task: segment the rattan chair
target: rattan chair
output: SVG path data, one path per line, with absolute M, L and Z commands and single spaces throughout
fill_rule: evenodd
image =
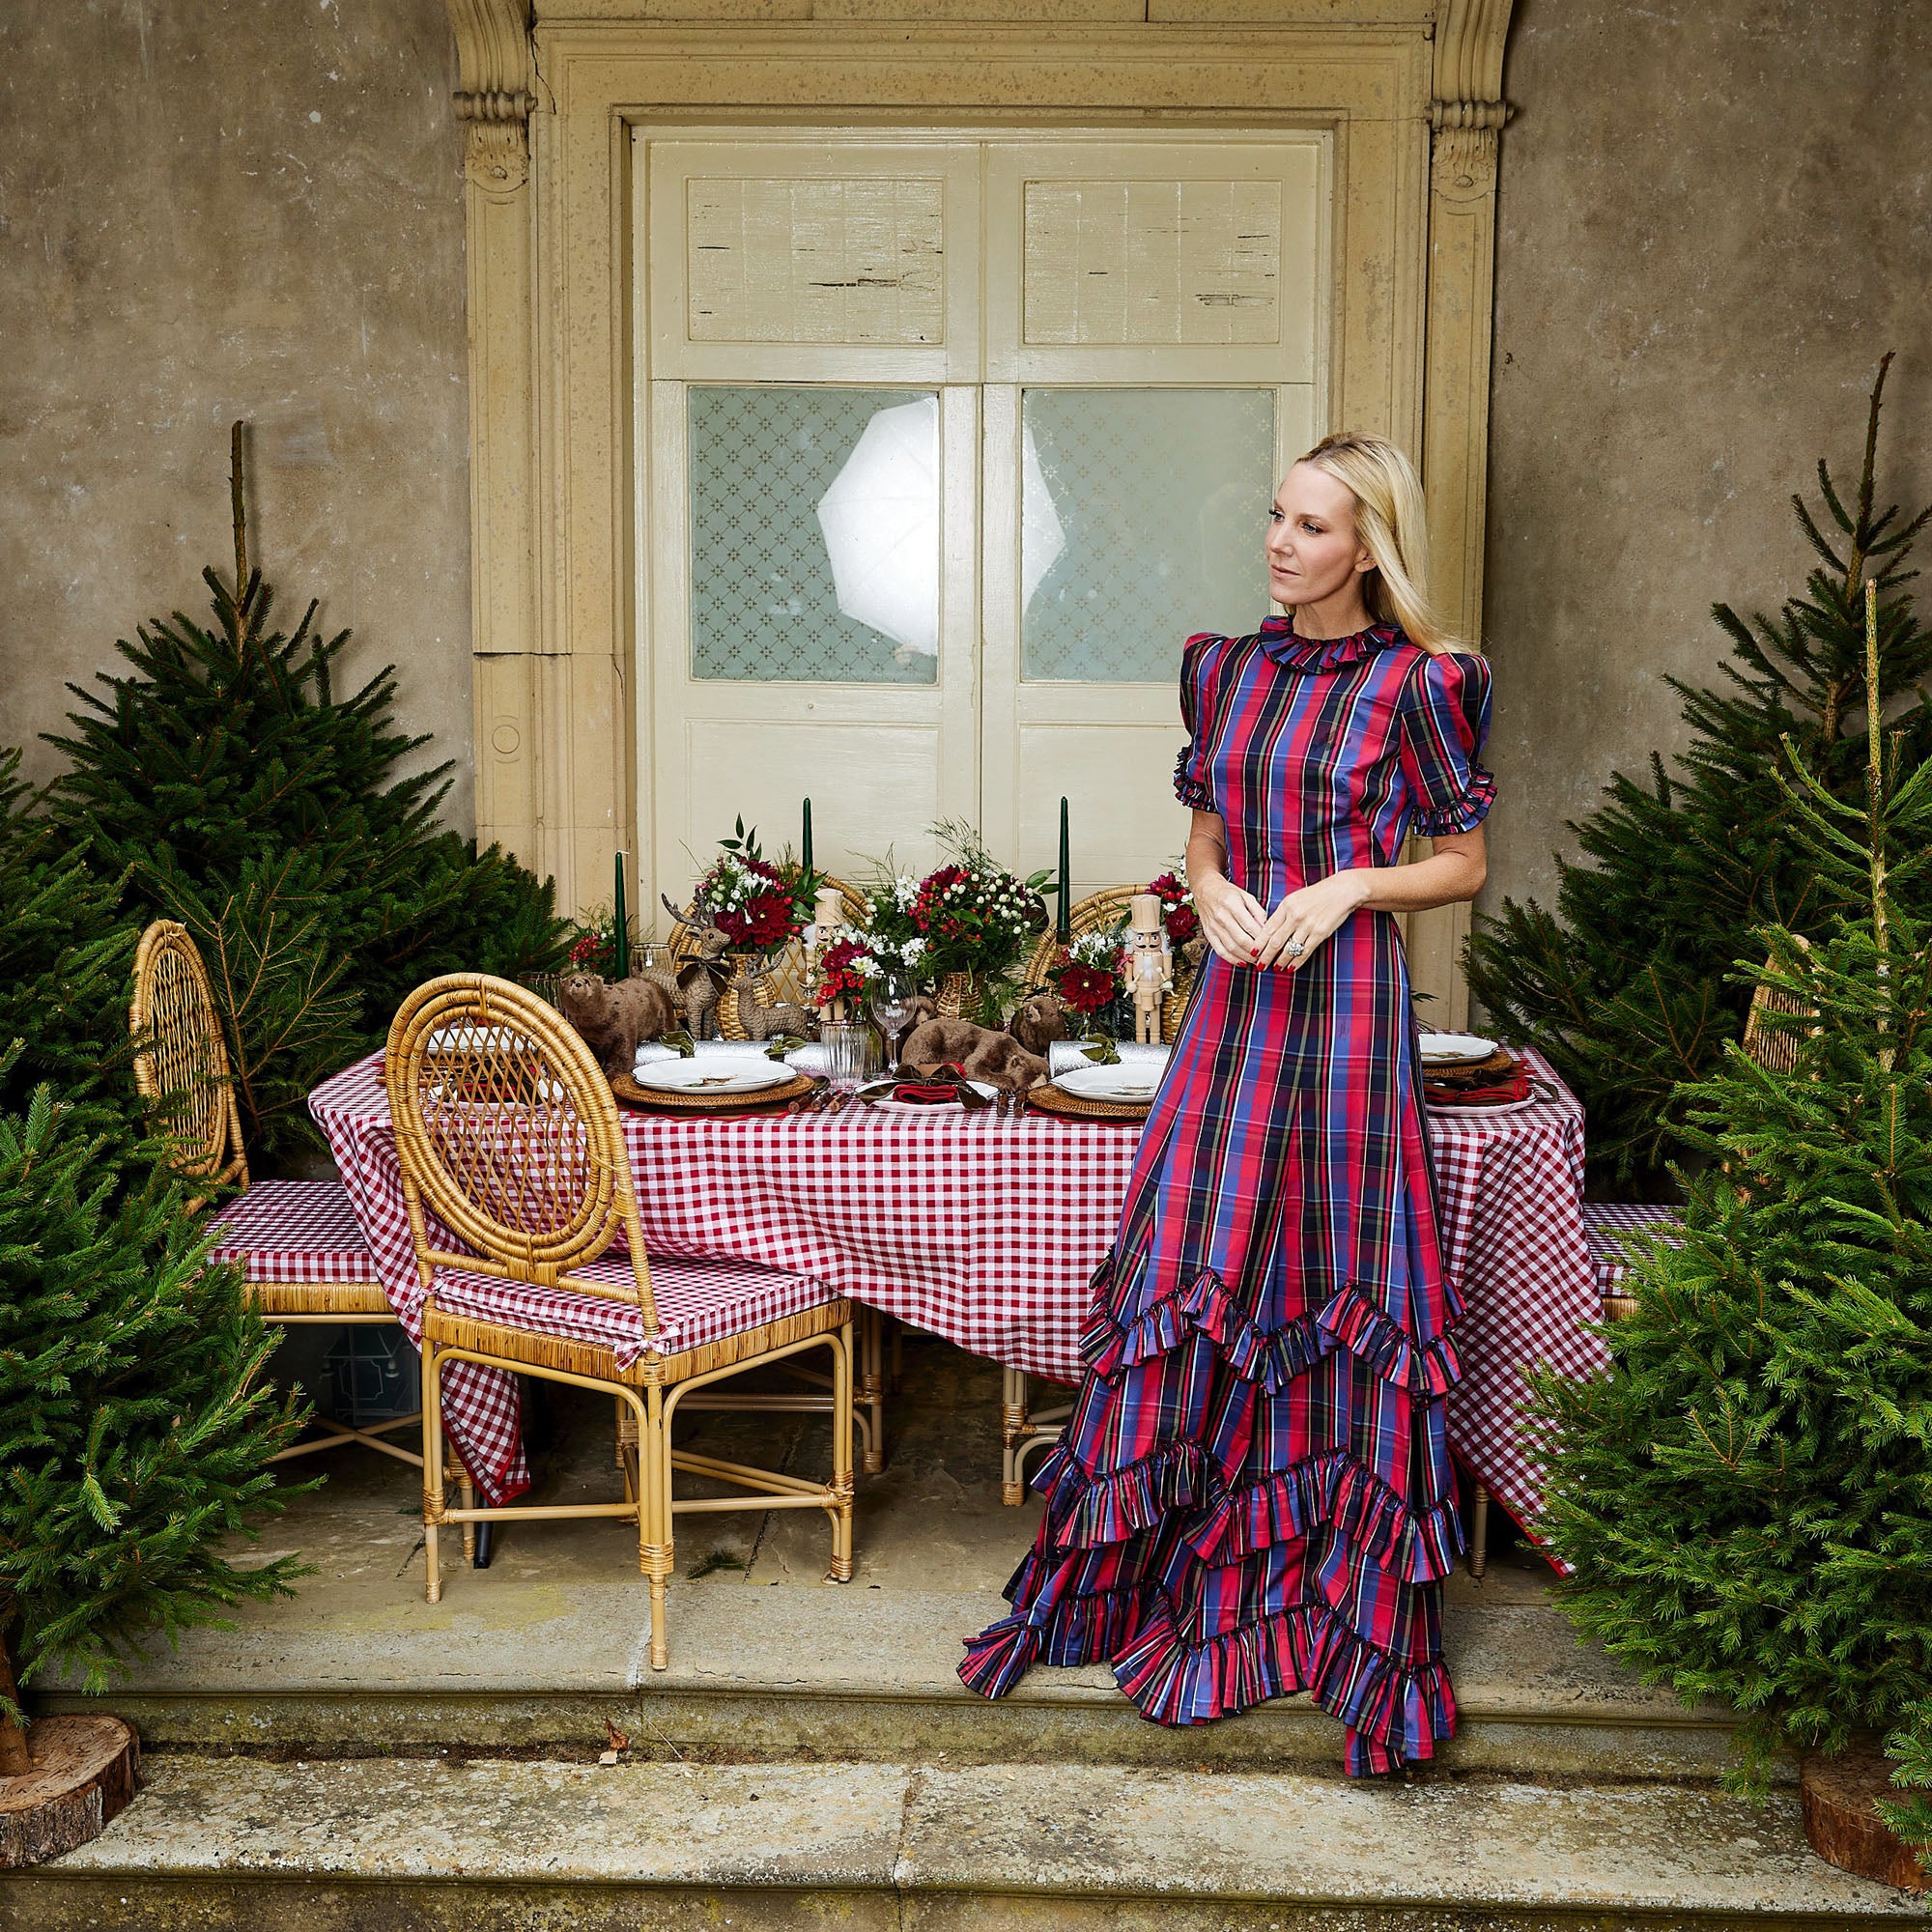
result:
M 463 973 L 426 982 L 406 999 L 389 1032 L 384 1065 L 407 1208 L 426 1301 L 423 1307 L 426 1590 L 431 1603 L 441 1594 L 438 1534 L 440 1523 L 617 1516 L 637 1520 L 640 1569 L 650 1581 L 653 1668 L 668 1664 L 666 1583 L 673 1569 L 673 1519 L 678 1512 L 816 1507 L 832 1519 L 831 1580 L 849 1580 L 852 1561 L 852 1314 L 849 1304 L 813 1280 L 740 1261 L 648 1261 L 621 1120 L 608 1083 L 581 1037 L 542 1000 L 503 980 Z M 630 1414 L 618 1452 L 627 1494 L 622 1502 L 448 1509 L 443 1492 L 440 1418 L 440 1371 L 449 1361 L 467 1361 L 610 1393 Z M 672 1448 L 675 1410 L 685 1396 L 727 1378 L 822 1347 L 832 1353 L 832 1476 L 821 1482 Z M 674 1470 L 721 1480 L 751 1493 L 674 1499 Z
M 186 927 L 169 919 L 150 924 L 138 944 L 129 1016 L 136 1088 L 177 1148 L 172 1164 L 185 1179 L 213 1191 L 242 1190 L 213 1220 L 212 1261 L 241 1265 L 253 1302 L 266 1319 L 284 1325 L 389 1325 L 398 1322 L 346 1192 L 339 1181 L 250 1180 L 222 1031 L 204 963 Z M 417 1429 L 421 1411 L 358 1427 L 333 1421 L 272 1458 L 276 1462 L 354 1442 L 420 1467 L 419 1453 L 383 1438 L 391 1432 Z

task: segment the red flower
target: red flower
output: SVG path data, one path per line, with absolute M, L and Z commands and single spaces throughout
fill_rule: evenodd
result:
M 1091 1015 L 1108 1005 L 1119 993 L 1119 983 L 1115 975 L 1102 968 L 1067 961 L 1057 973 L 1056 989 L 1063 1004 L 1078 1012 Z
M 827 950 L 821 961 L 821 980 L 816 999 L 819 1006 L 829 1006 L 839 999 L 861 999 L 866 995 L 868 981 L 858 969 L 857 961 L 871 956 L 868 945 L 863 938 L 851 938 L 837 942 Z
M 1199 930 L 1199 921 L 1190 900 L 1191 896 L 1186 883 L 1170 871 L 1151 881 L 1149 889 L 1162 900 L 1164 925 L 1171 944 L 1177 948 L 1192 939 Z

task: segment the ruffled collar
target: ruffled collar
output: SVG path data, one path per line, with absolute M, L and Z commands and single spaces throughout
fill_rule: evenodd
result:
M 1293 670 L 1305 672 L 1332 670 L 1356 664 L 1368 656 L 1404 641 L 1404 635 L 1398 623 L 1380 623 L 1346 637 L 1318 639 L 1302 639 L 1293 633 L 1292 616 L 1272 614 L 1263 620 L 1259 633 L 1262 649 L 1272 662 Z

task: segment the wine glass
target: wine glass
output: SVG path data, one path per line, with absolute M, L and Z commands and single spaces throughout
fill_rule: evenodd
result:
M 908 967 L 884 962 L 870 983 L 867 1007 L 872 1019 L 882 1032 L 889 1069 L 896 1065 L 899 1037 L 910 1015 L 916 977 Z

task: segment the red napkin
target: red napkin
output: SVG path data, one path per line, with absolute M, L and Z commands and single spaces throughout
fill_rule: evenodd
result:
M 1491 1085 L 1474 1088 L 1457 1088 L 1425 1082 L 1425 1097 L 1431 1106 L 1492 1106 L 1528 1099 L 1533 1092 L 1527 1066 L 1520 1060 L 1508 1079 Z
M 868 1102 L 888 1098 L 919 1104 L 939 1104 L 957 1103 L 969 1109 L 990 1105 L 985 1095 L 977 1093 L 957 1063 L 947 1063 L 931 1067 L 924 1076 L 899 1079 L 887 1078 L 860 1091 L 859 1098 Z

